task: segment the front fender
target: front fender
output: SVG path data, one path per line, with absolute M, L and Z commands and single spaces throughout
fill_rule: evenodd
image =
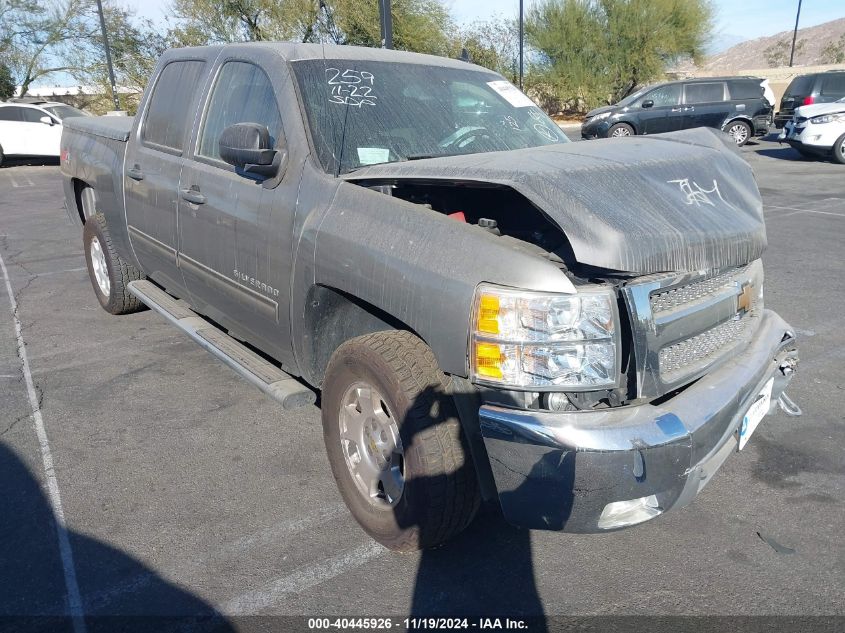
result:
M 426 207 L 410 203 L 353 183 L 341 182 L 330 205 L 312 225 L 314 233 L 314 282 L 340 291 L 374 306 L 415 331 L 431 347 L 443 371 L 467 377 L 467 345 L 475 287 L 482 282 L 543 291 L 570 293 L 575 289 L 564 272 L 552 263 L 513 249 L 501 238 L 479 227 L 456 221 Z

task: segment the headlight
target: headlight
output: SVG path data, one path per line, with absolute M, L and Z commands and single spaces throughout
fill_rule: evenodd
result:
M 609 112 L 605 112 L 595 115 L 592 119 L 598 121 L 608 118 L 610 115 L 611 117 L 611 112 L 607 111 Z
M 550 294 L 515 290 L 483 284 L 477 288 L 474 306 L 470 354 L 473 378 L 478 382 L 519 388 L 590 389 L 613 387 L 617 384 L 618 358 L 616 304 L 614 295 L 609 291 L 595 287 L 573 295 Z
M 815 124 L 823 124 L 840 121 L 845 117 L 845 113 L 840 113 L 836 114 L 829 114 L 817 116 L 810 119 L 810 123 Z

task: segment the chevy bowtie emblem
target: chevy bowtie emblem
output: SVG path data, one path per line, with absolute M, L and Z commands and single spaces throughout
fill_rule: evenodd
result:
M 753 287 L 751 283 L 742 284 L 737 300 L 737 312 L 747 312 L 751 310 L 753 298 Z

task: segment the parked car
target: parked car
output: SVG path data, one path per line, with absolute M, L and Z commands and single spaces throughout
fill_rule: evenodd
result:
M 780 109 L 775 116 L 774 121 L 776 126 L 779 130 L 793 117 L 795 109 L 802 106 L 835 102 L 845 96 L 845 70 L 838 70 L 797 76 L 793 79 L 782 96 Z
M 60 141 L 62 133 L 62 123 L 66 119 L 88 115 L 82 111 L 62 103 L 41 101 L 32 102 L 0 102 L 0 167 L 6 158 L 45 157 L 59 157 Z
M 823 103 L 804 106 L 795 109 L 793 117 L 784 127 L 778 139 L 787 143 L 805 156 L 821 156 L 830 157 L 841 164 L 845 164 L 845 97 L 833 103 Z
M 728 77 L 724 78 L 704 78 L 667 82 L 646 87 L 630 95 L 614 105 L 597 108 L 587 113 L 581 128 L 582 138 L 588 139 L 661 133 L 704 126 L 721 130 L 729 134 L 738 146 L 744 145 L 751 137 L 767 135 L 773 109 L 764 96 L 763 80 L 755 77 Z
M 332 472 L 350 512 L 375 540 L 398 551 L 434 546 L 463 530 L 473 518 L 481 497 L 499 503 L 506 518 L 518 526 L 575 532 L 603 532 L 641 523 L 690 502 L 731 453 L 743 447 L 762 418 L 781 402 L 798 358 L 793 330 L 763 303 L 762 253 L 766 244 L 762 204 L 751 168 L 722 133 L 702 128 L 651 138 L 573 144 L 530 99 L 497 73 L 455 60 L 391 50 L 287 43 L 253 43 L 167 51 L 159 62 L 134 118 L 73 119 L 64 127 L 61 168 L 69 216 L 83 223 L 82 242 L 94 293 L 104 310 L 119 315 L 147 305 L 286 408 L 312 403 L 321 389 L 322 431 Z

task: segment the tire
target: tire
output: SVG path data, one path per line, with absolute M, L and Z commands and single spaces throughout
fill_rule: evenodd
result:
M 730 136 L 738 147 L 744 146 L 751 137 L 752 131 L 751 126 L 744 121 L 738 120 L 730 122 L 725 128 L 725 132 Z
M 5 157 L 2 146 L 0 146 L 0 167 L 2 167 L 4 163 L 5 159 Z
M 447 395 L 448 380 L 440 370 L 430 348 L 418 337 L 406 331 L 388 331 L 365 335 L 347 341 L 336 350 L 329 362 L 324 379 L 321 404 L 324 438 L 331 468 L 341 494 L 352 515 L 374 540 L 394 551 L 412 551 L 440 545 L 466 528 L 475 516 L 481 501 L 474 468 L 451 397 Z M 362 450 L 382 456 L 381 475 L 378 487 L 363 485 L 361 473 L 371 460 Z M 353 420 L 365 418 L 368 409 L 382 431 L 365 445 L 364 438 L 374 437 L 367 429 L 368 420 L 363 422 L 354 447 L 347 438 L 355 436 Z M 396 434 L 400 441 L 380 454 L 384 446 L 376 442 Z M 380 481 L 394 481 L 393 486 L 382 486 Z M 370 407 L 365 403 L 369 387 Z M 359 462 L 350 467 L 356 454 Z M 383 432 L 388 425 L 393 431 Z
M 97 299 L 104 310 L 115 315 L 132 313 L 142 310 L 145 306 L 135 297 L 129 293 L 128 286 L 129 282 L 145 278 L 143 274 L 124 260 L 115 252 L 108 229 L 105 217 L 102 213 L 96 213 L 83 226 L 83 240 L 87 268 Z
M 610 127 L 608 131 L 608 138 L 617 137 L 615 138 L 622 137 L 631 136 L 635 135 L 635 131 L 633 127 L 626 123 L 617 123 Z
M 836 140 L 833 149 L 833 159 L 837 162 L 841 164 L 845 164 L 845 133 Z

